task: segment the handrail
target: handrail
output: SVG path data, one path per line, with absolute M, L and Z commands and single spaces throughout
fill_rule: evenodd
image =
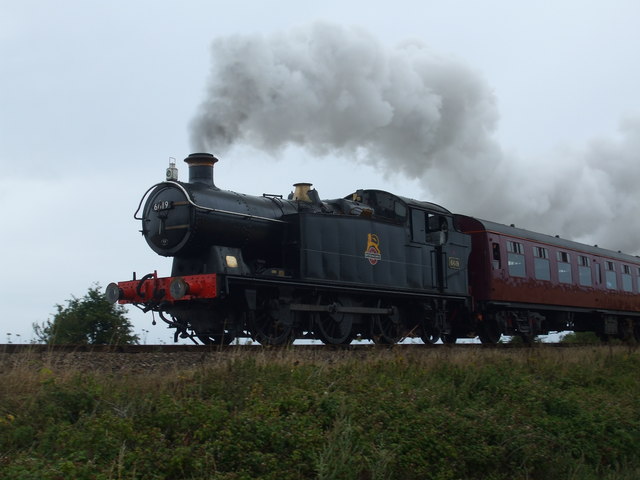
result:
M 173 181 L 164 181 L 156 184 L 152 186 L 144 193 L 134 214 L 134 219 L 139 220 L 143 220 L 143 217 L 138 217 L 139 212 L 145 199 L 151 190 L 162 185 L 173 185 L 182 191 L 190 205 L 197 209 L 210 212 L 236 216 L 251 220 L 260 220 L 278 223 L 287 223 L 285 221 L 271 218 L 253 215 L 207 207 L 196 204 L 192 199 L 189 193 L 180 183 Z

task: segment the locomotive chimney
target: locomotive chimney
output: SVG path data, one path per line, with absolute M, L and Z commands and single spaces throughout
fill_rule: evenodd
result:
M 213 172 L 213 166 L 218 160 L 216 157 L 208 153 L 192 153 L 184 161 L 189 165 L 189 183 L 200 183 L 213 188 L 217 188 L 214 183 Z

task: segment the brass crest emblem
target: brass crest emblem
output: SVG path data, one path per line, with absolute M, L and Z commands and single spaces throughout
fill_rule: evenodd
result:
M 367 246 L 364 255 L 371 265 L 376 265 L 381 259 L 381 252 L 379 246 L 379 237 L 375 234 L 369 233 L 368 235 Z

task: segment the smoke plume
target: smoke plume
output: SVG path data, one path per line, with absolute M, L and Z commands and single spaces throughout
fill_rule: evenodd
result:
M 458 61 L 437 55 L 419 42 L 406 42 L 392 48 L 382 45 L 370 34 L 360 29 L 317 23 L 308 27 L 270 36 L 234 36 L 215 40 L 212 47 L 213 63 L 207 95 L 191 124 L 192 145 L 195 150 L 221 153 L 237 144 L 249 145 L 276 155 L 289 145 L 299 146 L 318 156 L 335 155 L 377 166 L 383 172 L 400 172 L 411 178 L 419 178 L 435 197 L 428 199 L 455 211 L 539 231 L 635 253 L 640 251 L 638 225 L 632 219 L 640 204 L 634 181 L 640 169 L 640 122 L 626 121 L 617 139 L 596 141 L 582 152 L 554 152 L 545 161 L 507 156 L 493 137 L 499 119 L 494 92 L 481 75 Z

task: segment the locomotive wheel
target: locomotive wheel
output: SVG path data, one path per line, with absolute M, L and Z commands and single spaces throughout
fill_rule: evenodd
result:
M 422 341 L 426 344 L 435 344 L 440 338 L 440 332 L 435 326 L 431 325 L 423 324 L 420 328 L 420 337 Z
M 225 327 L 232 324 L 232 319 L 224 313 L 219 312 L 201 311 L 192 311 L 189 316 L 182 316 L 175 318 L 176 323 L 184 326 L 182 333 L 176 332 L 181 338 L 195 337 L 202 343 L 206 345 L 229 345 L 235 338 L 235 333 Z M 191 330 L 194 335 L 188 335 L 186 330 Z
M 417 313 L 417 315 L 423 318 L 418 326 L 420 339 L 426 344 L 435 344 L 440 338 L 441 330 L 436 321 L 435 315 L 432 309 L 426 306 L 425 306 L 422 311 Z
M 635 336 L 633 320 L 631 318 L 627 318 L 618 322 L 618 338 L 624 341 L 628 341 Z
M 443 334 L 442 333 L 441 338 L 444 344 L 455 344 L 457 340 L 457 338 L 455 335 L 451 334 Z
M 531 333 L 524 333 L 520 332 L 518 334 L 522 340 L 525 345 L 532 345 L 535 341 L 536 337 L 537 336 Z
M 351 343 L 352 339 L 353 314 L 338 312 L 336 308 L 352 304 L 348 299 L 338 299 L 330 303 L 330 311 L 326 312 L 319 312 L 314 315 L 314 320 L 315 334 L 323 343 L 334 345 L 347 345 Z
M 482 322 L 479 326 L 478 330 L 478 334 L 480 341 L 484 344 L 497 344 L 501 338 L 501 334 L 500 329 L 497 323 L 494 319 L 490 319 Z
M 215 334 L 196 334 L 197 338 L 205 345 L 229 345 L 235 340 L 235 336 L 228 331 L 224 331 L 223 333 Z
M 294 333 L 291 320 L 284 316 L 291 314 L 288 310 L 281 307 L 277 299 L 266 299 L 258 309 L 253 313 L 250 328 L 253 339 L 263 345 L 271 345 L 275 346 L 291 344 L 294 339 Z
M 371 338 L 374 343 L 388 345 L 394 344 L 401 340 L 404 332 L 403 326 L 399 311 L 396 307 L 392 307 L 394 312 L 390 315 L 372 315 L 371 332 Z

